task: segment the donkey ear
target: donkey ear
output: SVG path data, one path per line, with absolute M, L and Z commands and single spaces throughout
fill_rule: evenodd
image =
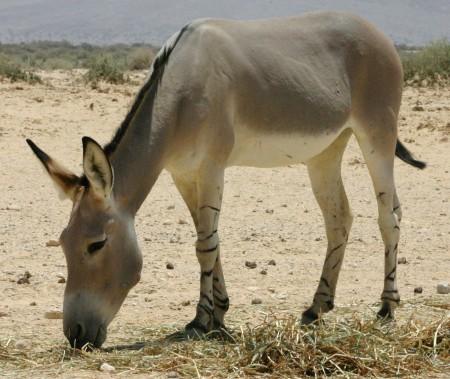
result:
M 43 165 L 53 181 L 57 188 L 61 199 L 69 198 L 73 201 L 80 185 L 80 181 L 79 177 L 65 168 L 50 157 L 35 144 L 30 139 L 26 139 L 26 141 L 32 150 Z
M 90 137 L 82 137 L 83 147 L 83 166 L 84 172 L 91 186 L 95 193 L 102 198 L 108 198 L 111 194 L 113 183 L 113 169 L 104 151 L 100 145 Z

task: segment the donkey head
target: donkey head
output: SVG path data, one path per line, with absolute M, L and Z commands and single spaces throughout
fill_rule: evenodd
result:
M 99 348 L 106 339 L 107 326 L 118 311 L 130 289 L 139 281 L 142 264 L 142 258 L 137 243 L 134 228 L 134 217 L 122 209 L 113 196 L 113 169 L 103 149 L 91 138 L 83 137 L 83 165 L 84 175 L 80 178 L 63 167 L 36 146 L 30 139 L 26 141 L 39 159 L 63 196 L 72 200 L 73 206 L 69 222 L 59 238 L 66 258 L 68 273 L 64 296 L 63 317 L 64 332 L 72 346 L 80 348 L 89 343 Z

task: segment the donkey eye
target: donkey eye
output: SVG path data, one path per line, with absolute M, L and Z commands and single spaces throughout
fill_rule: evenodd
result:
M 92 243 L 89 245 L 87 250 L 89 254 L 92 254 L 97 251 L 103 248 L 107 240 L 106 238 L 105 240 Z

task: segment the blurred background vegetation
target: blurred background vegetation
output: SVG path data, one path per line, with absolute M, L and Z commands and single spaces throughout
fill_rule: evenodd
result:
M 143 44 L 118 44 L 107 46 L 98 46 L 87 44 L 74 45 L 68 42 L 54 42 L 41 41 L 37 42 L 14 44 L 0 44 L 0 76 L 11 81 L 25 81 L 31 83 L 40 83 L 39 70 L 59 70 L 86 69 L 84 77 L 87 83 L 96 83 L 103 81 L 113 84 L 121 84 L 128 80 L 127 72 L 135 70 L 144 70 L 149 68 L 152 61 L 158 50 L 155 46 Z M 403 63 L 406 85 L 426 86 L 431 85 L 447 85 L 450 79 L 450 44 L 448 40 L 441 40 L 424 47 L 410 47 L 402 45 L 397 46 Z

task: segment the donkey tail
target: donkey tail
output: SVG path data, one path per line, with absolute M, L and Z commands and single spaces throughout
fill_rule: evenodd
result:
M 407 163 L 417 168 L 422 169 L 426 168 L 426 164 L 425 162 L 414 159 L 414 158 L 409 150 L 397 139 L 397 141 L 395 155 L 402 160 Z

